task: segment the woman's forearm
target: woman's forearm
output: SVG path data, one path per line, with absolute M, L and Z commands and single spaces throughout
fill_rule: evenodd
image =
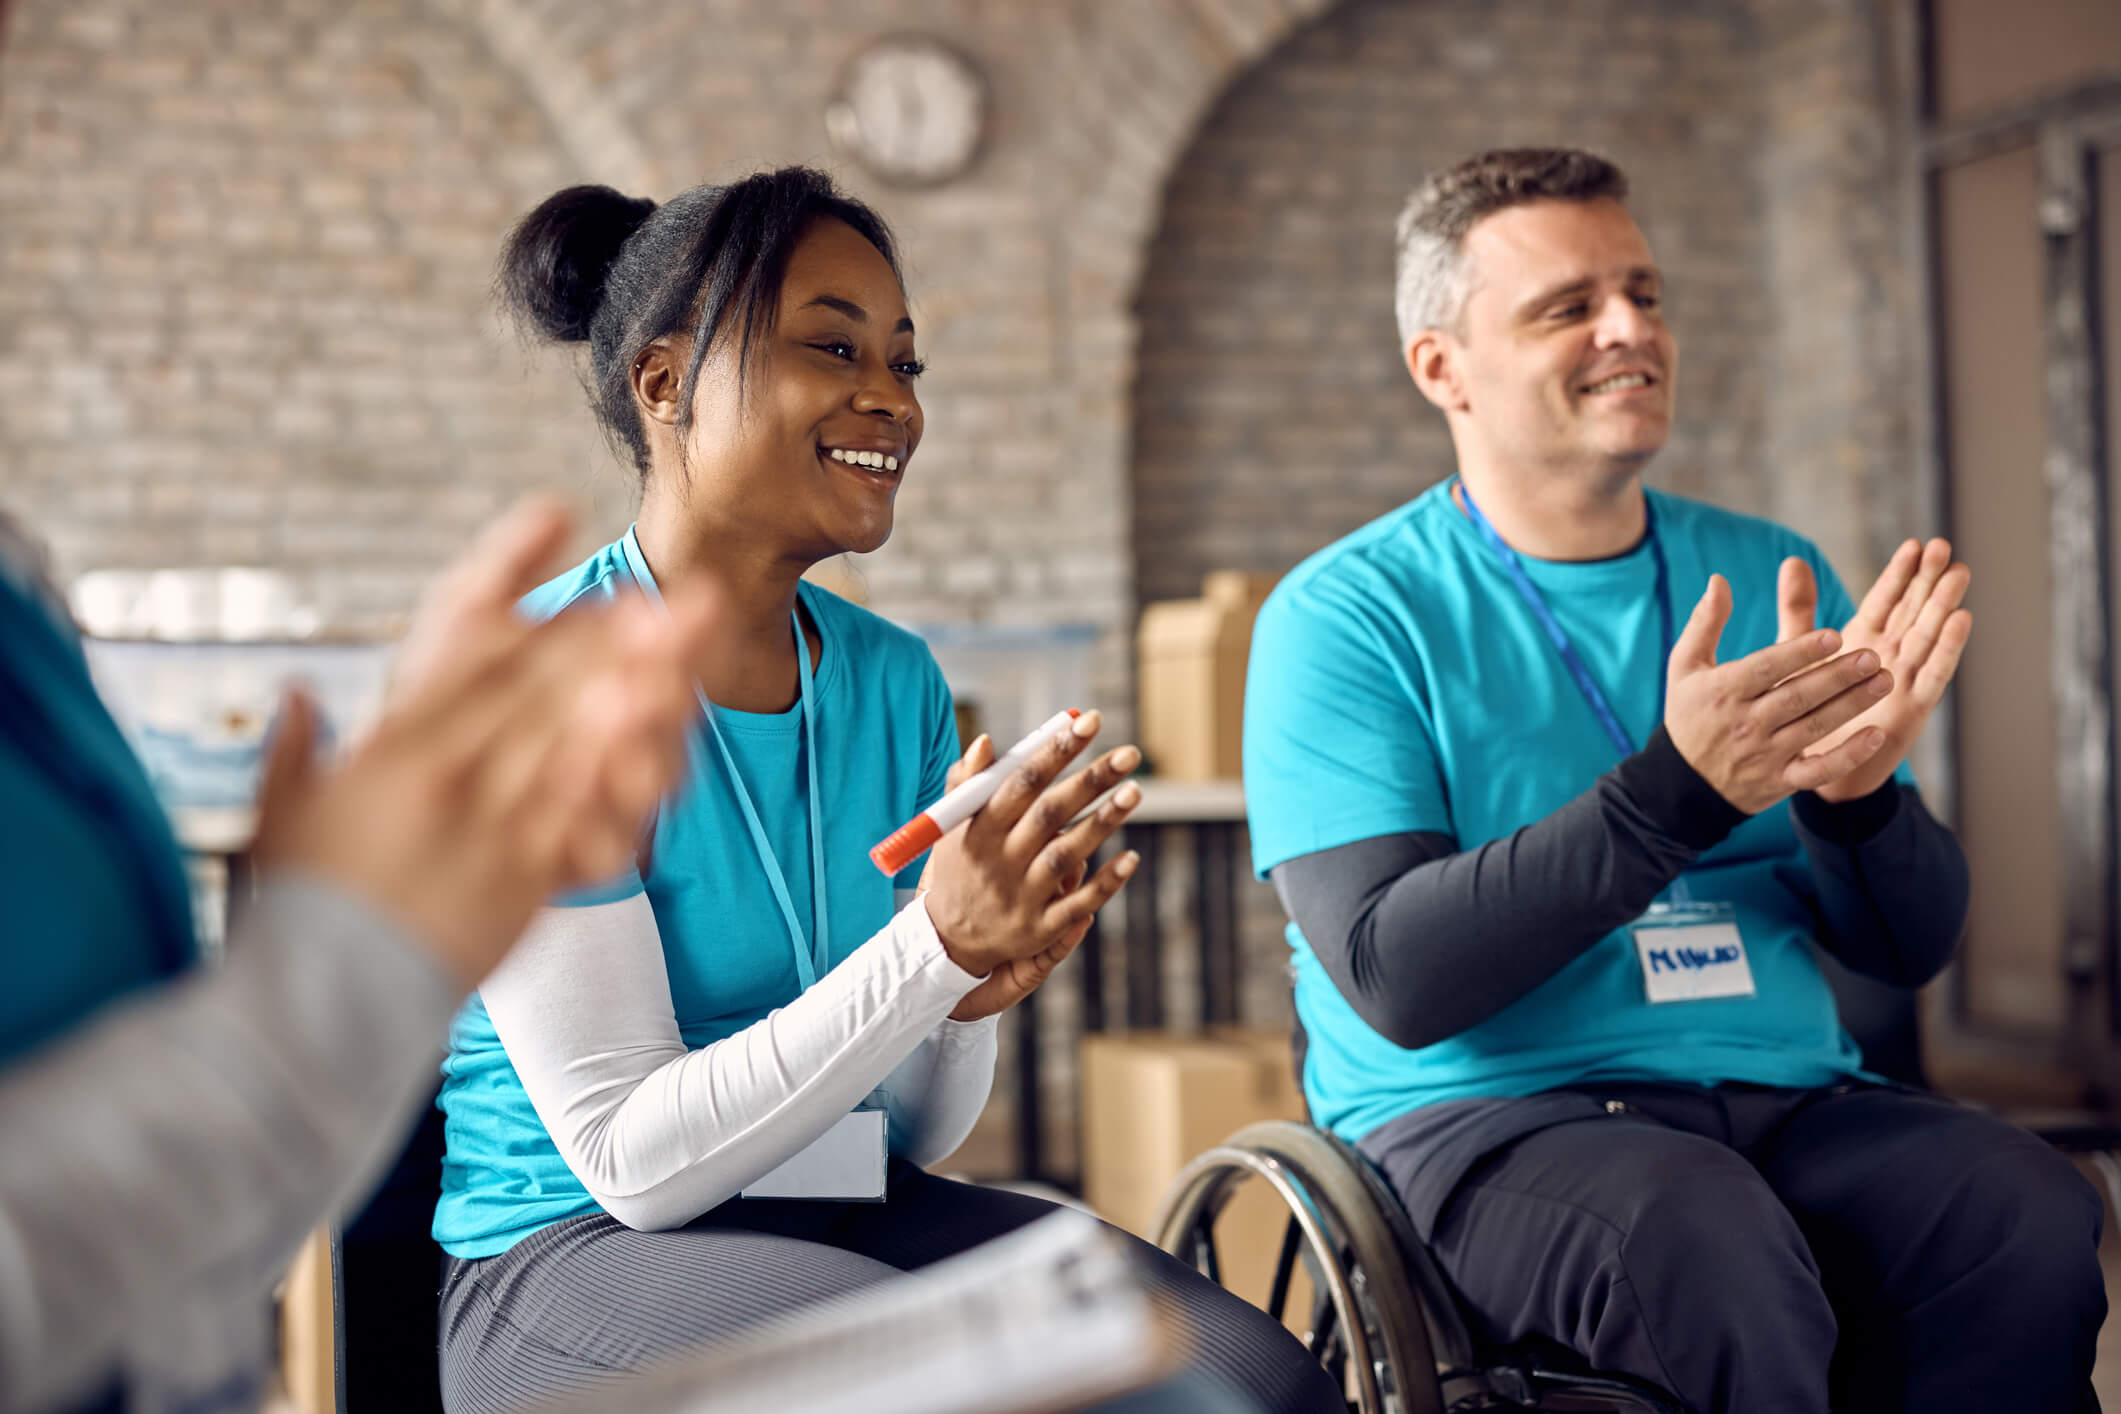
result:
M 531 1101 L 569 1166 L 598 1203 L 627 1226 L 648 1230 L 679 1226 L 729 1198 L 795 1154 L 870 1094 L 941 1022 L 976 981 L 947 958 L 921 903 L 915 903 L 798 998 L 736 1034 L 696 1050 L 686 1046 L 676 1024 L 661 947 L 647 900 L 640 896 L 614 903 L 542 912 L 519 947 L 481 988 L 481 995 Z

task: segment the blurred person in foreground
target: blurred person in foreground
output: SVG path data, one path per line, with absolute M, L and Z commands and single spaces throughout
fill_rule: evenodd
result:
M 1964 928 L 1969 878 L 1957 840 L 1929 814 L 1904 763 L 1968 641 L 1967 571 L 1944 540 L 1904 543 L 1857 606 L 1814 545 L 1782 527 L 1644 487 L 1643 471 L 1668 439 L 1679 358 L 1657 269 L 1615 166 L 1587 152 L 1491 152 L 1431 178 L 1401 216 L 1397 306 L 1405 366 L 1452 431 L 1459 474 L 1311 558 L 1280 583 L 1257 620 L 1243 746 L 1255 861 L 1288 905 L 1311 1111 L 1380 1165 L 1491 1343 L 1547 1342 L 1717 1414 L 2092 1409 L 2089 1375 L 2103 1308 L 2097 1196 L 2055 1151 L 2002 1121 L 1867 1072 L 1814 950 L 1879 983 L 1913 989 L 1940 972 Z
M 709 611 L 698 596 L 671 594 L 666 611 L 633 598 L 532 625 L 514 602 L 549 571 L 569 527 L 558 508 L 530 500 L 499 522 L 437 583 L 396 663 L 390 703 L 372 731 L 336 766 L 313 761 L 317 716 L 302 694 L 287 697 L 265 767 L 255 848 L 258 890 L 235 924 L 222 966 L 199 967 L 186 876 L 172 830 L 92 684 L 77 636 L 25 533 L 0 518 L 0 887 L 8 901 L 0 1007 L 0 1409 L 249 1409 L 265 1388 L 267 1294 L 305 1233 L 359 1195 L 397 1148 L 431 1082 L 449 1016 L 553 890 L 604 876 L 630 855 L 643 820 L 677 776 L 692 699 L 690 666 L 707 638 Z

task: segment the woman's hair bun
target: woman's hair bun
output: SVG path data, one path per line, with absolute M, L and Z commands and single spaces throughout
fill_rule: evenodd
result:
M 514 316 L 547 337 L 562 342 L 586 341 L 612 267 L 623 246 L 657 208 L 652 200 L 628 197 L 605 185 L 580 185 L 557 192 L 528 214 L 512 232 L 502 252 L 498 283 Z

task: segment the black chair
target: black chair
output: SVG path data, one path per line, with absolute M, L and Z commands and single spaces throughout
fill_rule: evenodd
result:
M 1861 1046 L 1865 1067 L 1877 1075 L 1917 1088 L 1933 1089 L 1921 1058 L 1918 998 L 1914 993 L 1855 974 L 1822 951 L 1818 960 L 1833 990 L 1844 1025 Z M 1998 1116 L 2027 1130 L 2064 1154 L 2084 1160 L 2099 1178 L 2110 1213 L 2121 1221 L 2121 1132 L 2112 1115 L 2096 1111 L 2030 1112 L 2002 1111 Z
M 336 1382 L 339 1414 L 441 1414 L 437 1310 L 444 1253 L 429 1235 L 440 1190 L 444 1143 L 442 1114 L 431 1103 L 368 1203 L 333 1235 L 332 1248 Z

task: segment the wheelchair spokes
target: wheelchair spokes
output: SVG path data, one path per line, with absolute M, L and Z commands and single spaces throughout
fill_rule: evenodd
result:
M 1249 1127 L 1195 1159 L 1176 1180 L 1154 1228 L 1157 1243 L 1224 1287 L 1237 1267 L 1218 1245 L 1216 1225 L 1241 1185 L 1260 1184 L 1278 1197 L 1286 1214 L 1262 1308 L 1293 1331 L 1289 1305 L 1299 1294 L 1299 1262 L 1309 1309 L 1300 1339 L 1345 1394 L 1353 1414 L 1471 1414 L 1475 1411 L 1539 1410 L 1560 1414 L 1680 1414 L 1670 1398 L 1631 1381 L 1584 1371 L 1545 1368 L 1541 1356 L 1512 1350 L 1483 1363 L 1476 1352 L 1447 1279 L 1373 1169 L 1344 1142 L 1302 1124 L 1271 1122 Z

